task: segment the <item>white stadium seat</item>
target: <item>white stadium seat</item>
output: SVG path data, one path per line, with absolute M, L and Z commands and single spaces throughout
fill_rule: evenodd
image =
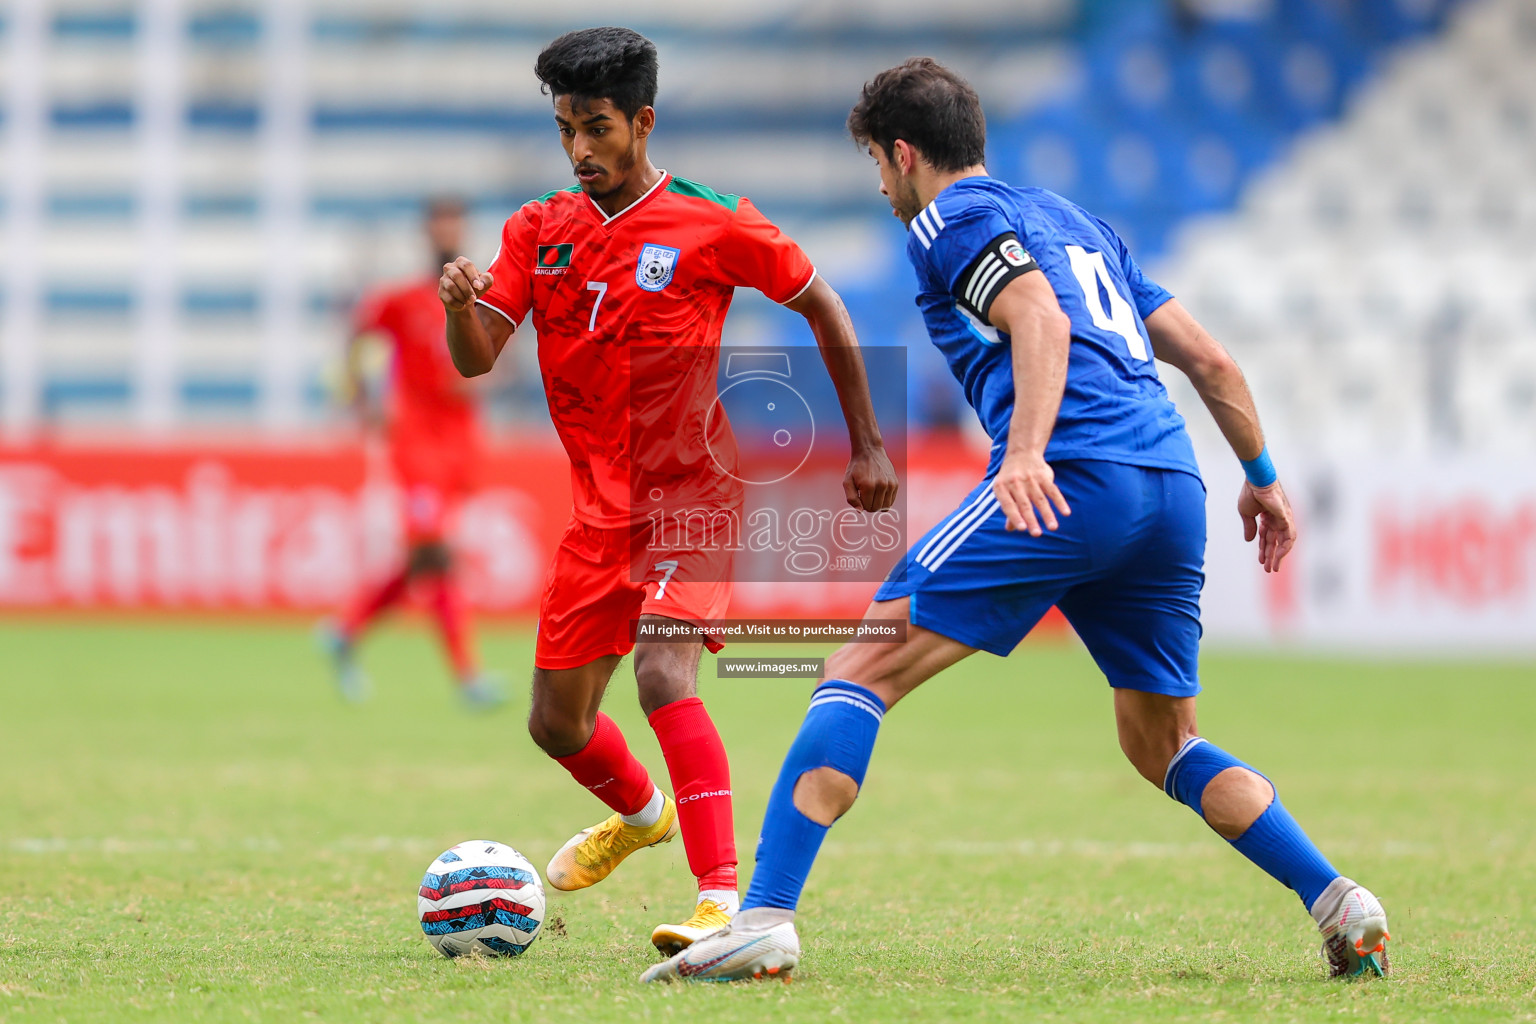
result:
M 1519 0 L 1492 0 L 1462 9 L 1443 38 L 1406 48 L 1354 99 L 1343 122 L 1296 145 L 1290 157 L 1257 178 L 1227 228 L 1211 225 L 1185 232 L 1157 274 L 1189 282 L 1196 314 L 1206 304 L 1219 321 L 1236 326 L 1272 320 L 1271 329 L 1222 336 L 1241 363 L 1254 365 L 1255 391 L 1287 406 L 1266 414 L 1298 432 L 1292 440 L 1325 450 L 1358 445 L 1391 451 L 1446 443 L 1444 419 L 1451 421 L 1455 444 L 1536 453 L 1536 165 L 1536 11 Z M 1454 388 L 1450 414 L 1432 409 L 1428 376 L 1448 372 Z M 1448 331 L 1453 354 L 1448 370 L 1428 341 Z

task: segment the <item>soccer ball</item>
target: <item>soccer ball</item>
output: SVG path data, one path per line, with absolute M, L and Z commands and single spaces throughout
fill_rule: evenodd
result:
M 435 859 L 422 880 L 418 900 L 421 927 L 431 945 L 449 959 L 477 952 L 488 955 L 515 956 L 523 953 L 539 934 L 545 914 L 545 896 L 539 876 L 533 865 L 514 848 L 489 840 L 471 840 L 456 845 Z

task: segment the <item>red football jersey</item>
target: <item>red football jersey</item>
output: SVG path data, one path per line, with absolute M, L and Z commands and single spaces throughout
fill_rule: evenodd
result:
M 538 337 L 538 354 L 551 417 L 571 460 L 574 515 L 591 526 L 614 527 L 641 523 L 658 509 L 733 507 L 740 502 L 743 487 L 733 474 L 735 449 L 724 414 L 713 415 L 722 325 L 737 286 L 751 286 L 780 304 L 795 298 L 809 286 L 816 273 L 805 253 L 745 199 L 664 174 L 642 198 L 611 218 L 575 185 L 526 204 L 505 223 L 500 247 L 489 268 L 494 282 L 480 301 L 517 325 L 531 310 Z
M 427 278 L 383 288 L 364 298 L 355 315 L 354 328 L 357 334 L 376 333 L 386 336 L 393 344 L 388 394 L 388 430 L 394 465 L 404 485 L 429 484 L 454 490 L 466 488 L 481 444 L 476 403 L 452 363 L 446 342 L 446 315 L 437 293 L 437 278 Z

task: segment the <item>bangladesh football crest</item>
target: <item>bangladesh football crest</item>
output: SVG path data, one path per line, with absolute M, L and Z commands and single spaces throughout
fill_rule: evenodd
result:
M 642 289 L 652 292 L 660 292 L 672 281 L 675 269 L 680 253 L 680 249 L 654 244 L 647 244 L 642 249 L 638 259 L 636 271 L 636 282 Z

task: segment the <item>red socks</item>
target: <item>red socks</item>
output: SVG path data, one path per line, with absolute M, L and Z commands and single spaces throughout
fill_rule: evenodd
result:
M 404 597 L 409 580 L 409 570 L 402 568 L 399 572 L 359 594 L 354 604 L 342 617 L 340 629 L 349 642 L 354 641 L 359 633 L 373 621 Z
M 555 759 L 581 784 L 617 813 L 627 815 L 636 814 L 646 807 L 654 788 L 647 770 L 632 755 L 619 728 L 608 716 L 599 712 L 593 734 L 586 745 L 577 753 Z
M 446 573 L 433 573 L 420 579 L 428 608 L 436 622 L 456 678 L 462 683 L 474 677 L 477 671 L 477 660 L 470 634 L 468 610 L 456 580 Z M 411 579 L 408 569 L 402 569 L 380 583 L 360 594 L 355 603 L 343 616 L 340 625 L 341 632 L 351 642 L 370 624 L 406 595 Z
M 735 890 L 738 882 L 729 763 L 723 743 L 700 698 L 693 697 L 666 705 L 648 716 L 669 768 L 689 866 L 699 881 L 700 890 Z
M 698 880 L 700 890 L 735 890 L 737 886 L 737 863 L 729 766 L 723 743 L 701 700 L 695 697 L 665 705 L 649 716 L 669 769 L 689 865 Z M 580 783 L 620 815 L 633 815 L 644 809 L 655 788 L 645 768 L 632 755 L 617 724 L 600 712 L 592 738 L 580 752 L 556 759 Z
M 471 680 L 477 673 L 477 661 L 470 634 L 466 604 L 455 579 L 447 573 L 434 573 L 423 578 L 428 607 L 437 623 L 441 637 L 458 681 L 462 684 Z

